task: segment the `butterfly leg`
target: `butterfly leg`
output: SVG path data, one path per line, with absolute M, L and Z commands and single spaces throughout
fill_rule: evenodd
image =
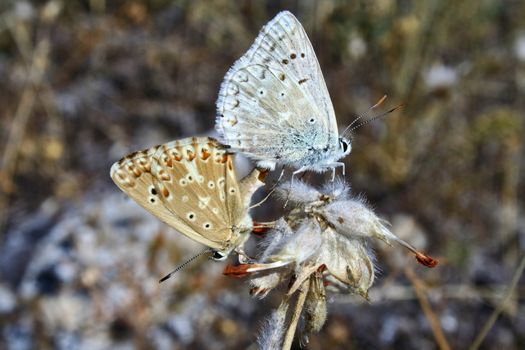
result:
M 284 174 L 284 166 L 278 178 L 273 185 L 269 192 L 262 200 L 255 204 L 249 207 L 249 211 L 250 210 L 263 204 L 272 194 L 275 190 L 279 182 L 283 176 Z
M 342 174 L 344 177 L 345 173 L 345 163 L 341 162 L 336 162 L 328 165 L 327 167 L 332 169 L 332 183 L 335 179 L 335 175 L 336 169 L 338 167 L 342 167 Z
M 307 170 L 308 170 L 308 168 L 303 166 L 299 169 L 293 172 L 292 175 L 290 183 L 290 186 L 287 198 L 284 204 L 283 208 L 286 208 L 287 205 L 289 200 L 289 193 L 292 191 L 294 179 L 295 175 L 302 173 Z
M 293 187 L 293 183 L 295 175 L 297 175 L 304 172 L 310 168 L 306 167 L 302 166 L 304 167 L 302 167 L 292 173 L 291 182 L 291 187 Z

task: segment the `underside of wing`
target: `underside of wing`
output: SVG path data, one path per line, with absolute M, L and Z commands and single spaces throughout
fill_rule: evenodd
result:
M 238 60 L 226 75 L 221 87 L 217 104 L 218 113 L 216 127 L 224 142 L 230 145 L 235 150 L 241 150 L 256 159 L 279 161 L 279 159 L 288 160 L 288 156 L 276 141 L 295 131 L 295 139 L 302 141 L 314 125 L 318 132 L 317 139 L 305 139 L 306 143 L 320 143 L 337 144 L 337 127 L 334 112 L 318 62 L 309 40 L 302 26 L 290 12 L 282 12 L 264 27 L 255 42 L 245 55 Z M 302 148 L 303 144 L 295 142 L 287 146 L 293 148 Z
M 247 211 L 242 201 L 238 183 L 233 165 L 233 155 L 227 153 L 223 146 L 213 139 L 205 137 L 194 137 L 168 143 L 160 146 L 154 156 L 155 160 L 152 171 L 158 182 L 159 192 L 165 205 L 178 221 L 191 229 L 182 233 L 211 247 L 224 251 L 232 248 L 240 237 L 234 228 L 239 226 Z
M 112 165 L 110 172 L 110 176 L 119 188 L 136 202 L 165 223 L 183 233 L 187 232 L 191 229 L 186 225 L 178 220 L 170 210 L 166 207 L 160 194 L 158 182 L 152 172 L 152 168 L 154 161 L 153 156 L 160 146 L 156 146 L 149 149 L 128 155 Z M 205 244 L 207 242 L 200 242 Z

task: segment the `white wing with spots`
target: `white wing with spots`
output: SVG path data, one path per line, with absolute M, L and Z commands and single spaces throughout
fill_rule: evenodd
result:
M 320 67 L 311 44 L 300 22 L 288 11 L 280 13 L 264 27 L 248 52 L 237 61 L 226 75 L 222 84 L 217 103 L 217 111 L 216 128 L 222 138 L 222 142 L 231 146 L 234 151 L 241 151 L 257 161 L 262 166 L 272 168 L 278 161 L 287 164 L 296 164 L 305 159 L 309 148 L 323 149 L 328 145 L 330 149 L 338 147 L 338 130 L 334 111 Z

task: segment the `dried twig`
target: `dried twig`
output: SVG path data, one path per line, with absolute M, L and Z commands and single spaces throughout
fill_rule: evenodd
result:
M 436 341 L 440 349 L 445 350 L 450 350 L 450 346 L 447 341 L 445 336 L 441 328 L 438 316 L 436 314 L 433 310 L 431 306 L 425 293 L 426 288 L 424 284 L 417 276 L 411 268 L 407 267 L 405 270 L 405 274 L 412 284 L 414 288 L 417 297 L 422 309 L 426 317 L 430 323 L 433 334 Z
M 21 96 L 20 101 L 11 125 L 3 153 L 0 162 L 1 187 L 2 193 L 0 197 L 0 230 L 2 229 L 5 218 L 5 208 L 7 204 L 7 195 L 11 182 L 11 177 L 15 170 L 16 162 L 21 143 L 24 137 L 25 131 L 29 118 L 32 113 L 37 95 L 37 88 L 43 80 L 45 72 L 47 68 L 49 51 L 49 42 L 46 40 L 41 40 L 32 53 L 30 61 L 27 63 L 28 79 L 27 83 Z M 21 52 L 24 57 L 28 55 L 27 51 L 30 46 L 25 35 L 18 36 L 15 30 L 9 27 L 14 38 Z
M 478 349 L 490 330 L 493 326 L 502 311 L 507 303 L 511 298 L 516 288 L 522 274 L 525 268 L 525 254 L 521 260 L 519 265 L 512 279 L 506 294 L 504 298 L 503 298 L 484 325 L 482 329 L 473 342 L 469 348 L 469 350 L 474 350 Z
M 290 323 L 286 333 L 282 348 L 282 350 L 289 350 L 292 344 L 299 319 L 305 302 L 309 287 L 310 279 L 306 279 L 302 284 L 299 290 L 299 294 L 296 303 L 294 312 L 290 321 Z

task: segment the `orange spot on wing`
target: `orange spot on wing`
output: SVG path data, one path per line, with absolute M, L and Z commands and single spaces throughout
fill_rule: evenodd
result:
M 145 172 L 150 172 L 150 168 L 151 169 L 149 161 L 143 158 L 139 159 L 138 159 L 137 163 L 140 165 L 141 169 Z
M 189 150 L 187 150 L 187 157 L 188 161 L 191 161 L 196 157 L 194 152 L 193 152 Z
M 141 173 L 142 174 L 141 172 L 136 166 L 132 165 L 128 165 L 128 171 L 136 178 L 140 177 Z
M 211 153 L 207 151 L 209 150 L 203 148 L 201 151 L 201 156 L 202 160 L 207 160 L 211 155 Z

